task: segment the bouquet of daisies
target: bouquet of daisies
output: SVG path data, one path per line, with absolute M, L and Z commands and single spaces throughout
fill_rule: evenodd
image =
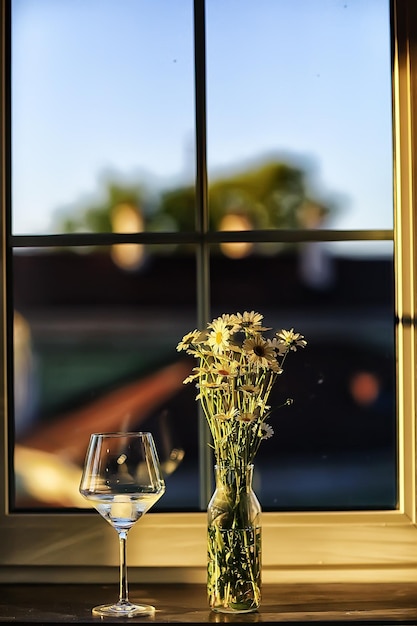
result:
M 224 314 L 210 322 L 204 330 L 195 330 L 185 335 L 177 347 L 177 351 L 184 351 L 197 359 L 198 364 L 183 383 L 195 382 L 198 390 L 196 399 L 200 401 L 212 435 L 216 464 L 227 464 L 236 468 L 246 466 L 252 463 L 262 440 L 273 436 L 273 430 L 267 419 L 270 415 L 269 396 L 277 377 L 282 374 L 285 360 L 289 352 L 305 347 L 307 343 L 303 336 L 292 329 L 276 331 L 271 338 L 264 334 L 273 329 L 263 326 L 263 315 L 254 311 L 244 313 Z

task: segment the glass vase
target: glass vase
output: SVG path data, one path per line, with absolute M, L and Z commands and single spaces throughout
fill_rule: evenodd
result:
M 253 465 L 238 467 L 215 465 L 215 491 L 208 505 L 208 568 L 207 587 L 209 604 L 212 611 L 231 613 L 244 613 L 256 611 L 260 604 L 261 596 L 261 507 L 252 487 Z

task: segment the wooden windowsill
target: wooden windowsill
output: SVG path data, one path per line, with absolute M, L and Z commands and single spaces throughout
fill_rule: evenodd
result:
M 417 624 L 417 582 L 400 584 L 384 583 L 380 584 L 370 583 L 347 584 L 343 583 L 321 584 L 268 584 L 263 586 L 262 605 L 258 612 L 239 616 L 213 613 L 207 607 L 205 586 L 200 584 L 176 584 L 130 585 L 130 595 L 132 601 L 149 603 L 157 607 L 154 617 L 102 620 L 92 617 L 91 610 L 94 605 L 117 601 L 118 585 L 32 585 L 4 584 L 0 586 L 0 622 L 56 624 L 67 623 L 84 624 L 98 622 L 106 623 L 137 622 L 204 624 L 211 623 L 250 623 L 259 622 L 263 624 L 284 623 L 306 624 L 311 622 L 338 623 Z

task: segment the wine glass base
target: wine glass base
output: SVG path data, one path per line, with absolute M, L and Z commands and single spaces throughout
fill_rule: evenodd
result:
M 119 603 L 106 605 L 102 605 L 92 608 L 92 616 L 103 617 L 132 617 L 152 615 L 155 613 L 155 608 L 150 605 L 134 604 L 129 602 L 127 603 Z

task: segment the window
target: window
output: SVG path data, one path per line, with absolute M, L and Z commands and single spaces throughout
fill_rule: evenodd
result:
M 396 215 L 393 252 L 387 243 L 392 239 L 392 224 L 363 225 L 364 230 L 352 232 L 344 226 L 330 230 L 320 227 L 299 229 L 240 225 L 223 229 L 207 222 L 208 207 L 212 216 L 216 209 L 216 195 L 206 196 L 206 176 L 210 187 L 215 173 L 211 168 L 213 147 L 218 142 L 228 168 L 227 145 L 221 146 L 222 137 L 233 118 L 233 99 L 226 106 L 216 93 L 215 69 L 219 61 L 210 46 L 210 35 L 218 20 L 215 4 L 195 1 L 196 50 L 196 85 L 197 139 L 195 148 L 197 227 L 177 230 L 164 214 L 164 228 L 160 229 L 156 222 L 150 232 L 141 232 L 137 226 L 134 235 L 126 233 L 112 235 L 106 227 L 93 234 L 71 232 L 45 235 L 23 234 L 16 221 L 9 237 L 6 207 L 10 206 L 10 170 L 8 141 L 3 145 L 2 198 L 5 219 L 4 234 L 8 237 L 4 250 L 4 265 L 10 272 L 11 250 L 15 251 L 13 266 L 16 272 L 26 264 L 24 249 L 31 248 L 34 254 L 52 246 L 61 248 L 59 255 L 49 254 L 45 265 L 55 268 L 62 261 L 62 247 L 69 256 L 73 246 L 109 246 L 113 244 L 133 244 L 147 248 L 181 244 L 195 251 L 195 264 L 185 270 L 198 280 L 197 308 L 199 320 L 207 316 L 211 304 L 212 310 L 223 309 L 227 294 L 222 293 L 220 280 L 209 303 L 206 279 L 209 258 L 214 285 L 219 272 L 214 251 L 228 243 L 257 244 L 269 255 L 274 245 L 333 241 L 336 248 L 353 239 L 355 246 L 371 238 L 375 250 L 383 243 L 385 254 L 394 254 L 396 279 L 397 363 L 398 456 L 391 457 L 391 466 L 398 465 L 398 488 L 391 482 L 391 494 L 385 502 L 369 502 L 350 511 L 346 505 L 329 512 L 325 502 L 321 512 L 267 512 L 264 518 L 264 581 L 274 580 L 282 569 L 301 577 L 303 571 L 335 580 L 335 571 L 345 578 L 351 573 L 375 567 L 374 575 L 381 578 L 388 572 L 404 578 L 410 575 L 417 558 L 415 535 L 415 486 L 414 333 L 413 322 L 414 316 L 413 195 L 414 165 L 411 157 L 415 140 L 412 121 L 412 70 L 415 60 L 410 42 L 416 35 L 411 29 L 416 16 L 409 3 L 397 1 L 392 6 L 393 68 Z M 19 575 L 31 579 L 31 565 L 37 565 L 37 578 L 59 571 L 61 579 L 102 579 L 107 575 L 102 566 L 116 563 L 111 542 L 103 555 L 103 539 L 113 533 L 97 517 L 73 512 L 66 514 L 17 512 L 9 508 L 9 492 L 15 481 L 7 480 L 13 431 L 7 422 L 4 444 L 5 472 L 2 527 L 11 539 L 6 545 L 2 564 L 19 566 Z M 164 566 L 163 574 L 157 570 L 158 579 L 204 580 L 205 542 L 205 514 L 184 512 L 159 512 L 144 518 L 140 531 L 131 536 L 132 564 L 148 567 L 148 581 L 156 567 Z M 205 135 L 204 17 L 207 29 L 207 115 L 209 134 Z M 7 49 L 9 34 L 6 28 L 4 42 L 3 82 L 8 87 L 9 70 Z M 10 290 L 5 289 L 4 318 L 5 327 L 19 292 L 9 302 Z M 6 393 L 11 390 L 4 384 L 5 420 L 13 403 Z M 221 105 L 228 115 L 225 119 L 213 117 L 211 112 Z M 174 193 L 165 195 L 166 208 L 179 201 Z M 5 372 L 10 371 L 12 362 L 5 345 Z M 240 32 L 233 32 L 234 44 L 238 60 Z M 1 135 L 10 140 L 9 119 L 3 116 L 6 132 Z M 236 291 L 233 301 L 245 306 L 243 297 Z M 4 1 L 2 8 L 5 16 L 10 17 L 10 5 Z M 200 466 L 206 465 L 203 445 Z M 5 114 L 10 113 L 7 98 L 4 104 Z M 58 315 L 53 324 L 60 331 Z M 222 193 L 228 185 L 216 188 Z M 294 197 L 301 188 L 294 187 Z M 184 564 L 184 547 L 188 555 Z M 244 268 L 243 258 L 237 261 Z M 180 574 L 172 568 L 181 567 Z

